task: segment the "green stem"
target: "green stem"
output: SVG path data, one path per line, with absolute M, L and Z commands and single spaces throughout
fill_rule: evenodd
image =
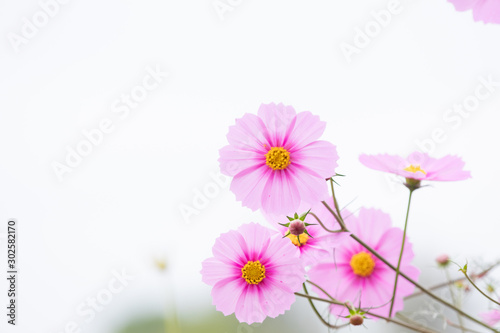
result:
M 312 215 L 323 228 L 325 230 L 328 232 L 332 233 L 336 233 L 345 232 L 345 231 L 341 229 L 339 230 L 332 230 L 326 227 L 322 222 L 317 215 L 312 212 L 309 212 L 309 215 Z
M 403 235 L 402 243 L 400 253 L 396 270 L 396 273 L 394 285 L 391 301 L 390 309 L 389 313 L 389 317 L 392 317 L 392 315 L 397 287 L 398 280 L 400 273 L 400 269 L 402 258 L 404 252 L 404 248 L 406 237 L 407 227 L 410 209 L 413 191 L 411 188 L 410 191 L 407 209 L 404 228 Z
M 477 290 L 484 296 L 489 300 L 498 305 L 500 305 L 500 303 L 489 296 L 480 289 L 472 280 L 464 270 L 461 270 L 471 285 Z

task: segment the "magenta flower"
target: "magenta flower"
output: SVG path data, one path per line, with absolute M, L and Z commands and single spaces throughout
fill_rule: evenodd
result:
M 226 316 L 234 313 L 239 321 L 248 323 L 261 322 L 268 316 L 274 318 L 288 310 L 295 299 L 294 293 L 300 290 L 302 284 L 305 280 L 305 271 L 295 253 L 293 245 L 286 239 L 282 239 L 280 234 L 258 224 L 251 223 L 243 225 L 236 231 L 232 231 L 222 234 L 216 241 L 212 250 L 214 257 L 205 260 L 202 264 L 202 281 L 213 287 L 212 291 L 213 305 Z
M 479 315 L 483 321 L 484 322 L 489 325 L 492 326 L 496 325 L 499 321 L 500 323 L 500 310 L 495 309 L 487 312 L 481 313 Z
M 349 238 L 335 253 L 335 259 L 312 267 L 308 273 L 311 280 L 323 288 L 336 299 L 343 302 L 348 301 L 355 306 L 361 305 L 362 309 L 367 309 L 376 314 L 388 316 L 395 278 L 395 272 L 374 256 L 356 241 Z M 401 229 L 392 227 L 389 215 L 374 209 L 361 209 L 358 217 L 352 216 L 345 221 L 348 229 L 355 234 L 392 264 L 396 267 L 399 257 L 403 233 Z M 410 264 L 413 256 L 411 244 L 407 241 L 405 245 L 400 271 L 406 274 L 413 279 L 417 279 L 419 275 L 419 270 Z M 394 305 L 394 313 L 403 309 L 403 298 L 413 292 L 414 286 L 402 278 L 398 282 Z M 345 316 L 349 314 L 345 307 L 334 305 L 330 307 L 331 312 L 339 316 Z M 314 288 L 317 293 L 323 296 L 322 292 Z
M 241 118 L 236 120 L 236 124 L 230 127 L 227 136 L 230 145 L 221 148 L 219 161 L 222 173 L 234 177 L 230 188 L 235 194 L 237 200 L 253 210 L 262 209 L 265 213 L 284 214 L 296 211 L 301 202 L 312 203 L 318 202 L 328 195 L 327 186 L 325 179 L 334 175 L 338 157 L 335 146 L 325 141 L 317 141 L 327 125 L 309 112 L 296 113 L 292 107 L 281 104 L 262 104 L 258 111 L 258 116 L 251 114 L 246 114 Z
M 399 156 L 387 155 L 388 154 L 378 155 L 361 155 L 360 158 L 361 163 L 370 168 L 391 173 L 402 176 L 406 178 L 418 180 L 449 181 L 463 180 L 471 177 L 470 172 L 462 170 L 465 164 L 459 157 L 449 155 L 438 159 L 432 158 L 427 154 L 418 152 L 414 152 L 405 159 Z
M 475 21 L 482 21 L 485 23 L 500 23 L 500 1 L 496 0 L 449 0 L 455 7 L 459 11 L 473 10 L 473 16 Z

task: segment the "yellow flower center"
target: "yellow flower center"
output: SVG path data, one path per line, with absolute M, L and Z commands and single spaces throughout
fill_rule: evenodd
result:
M 420 166 L 421 165 L 413 166 L 415 165 L 410 165 L 403 170 L 406 171 L 410 172 L 415 173 L 419 171 L 426 175 L 425 169 L 424 171 Z
M 268 166 L 274 170 L 281 170 L 287 168 L 291 162 L 290 159 L 290 154 L 285 148 L 281 147 L 272 147 L 265 155 L 266 159 L 266 163 Z
M 370 276 L 373 272 L 375 266 L 375 262 L 370 254 L 366 252 L 360 252 L 360 253 L 353 255 L 350 262 L 350 265 L 354 273 L 359 276 L 364 277 Z
M 248 284 L 253 284 L 257 285 L 258 284 L 266 277 L 265 274 L 265 268 L 258 260 L 256 261 L 248 261 L 246 265 L 241 269 L 242 273 L 242 278 L 245 279 Z
M 307 243 L 309 237 L 307 234 L 303 233 L 298 236 L 300 240 L 300 244 L 299 241 L 297 238 L 297 235 L 293 235 L 291 234 L 287 236 L 295 246 L 299 246 L 299 247 Z

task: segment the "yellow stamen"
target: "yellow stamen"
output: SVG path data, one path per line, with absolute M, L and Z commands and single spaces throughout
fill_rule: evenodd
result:
M 281 147 L 273 147 L 265 154 L 266 160 L 266 164 L 271 168 L 274 170 L 281 170 L 287 168 L 290 164 L 291 163 L 290 158 L 290 154 L 285 148 Z
M 373 272 L 375 265 L 375 261 L 369 253 L 363 251 L 356 254 L 352 256 L 350 263 L 352 269 L 355 274 L 361 277 L 366 277 L 370 276 Z
M 420 166 L 421 165 L 413 166 L 415 165 L 410 165 L 403 170 L 406 171 L 410 172 L 415 173 L 419 171 L 426 175 L 425 169 L 424 171 Z
M 256 261 L 248 261 L 246 265 L 241 269 L 242 273 L 242 278 L 245 279 L 248 284 L 253 284 L 257 285 L 258 284 L 266 277 L 265 274 L 265 268 L 258 260 Z
M 300 245 L 296 235 L 293 235 L 291 234 L 287 236 L 295 246 L 299 246 L 299 247 L 307 243 L 309 237 L 307 234 L 303 233 L 298 236 L 300 240 Z

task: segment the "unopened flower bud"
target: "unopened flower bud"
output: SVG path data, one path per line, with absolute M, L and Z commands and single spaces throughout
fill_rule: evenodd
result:
M 359 314 L 356 314 L 350 317 L 350 324 L 354 326 L 358 326 L 363 324 L 364 320 L 363 316 Z
M 437 262 L 439 266 L 444 267 L 445 267 L 449 264 L 450 260 L 449 256 L 445 254 L 441 255 L 436 258 L 436 262 Z
M 297 236 L 303 234 L 306 229 L 304 222 L 300 220 L 295 220 L 291 222 L 289 226 L 289 230 L 290 234 Z

